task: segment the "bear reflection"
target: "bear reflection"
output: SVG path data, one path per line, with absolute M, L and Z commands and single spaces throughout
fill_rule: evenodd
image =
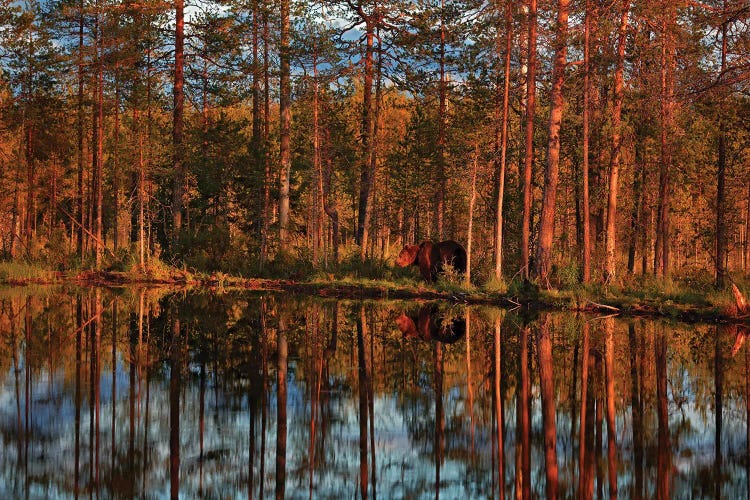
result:
M 450 344 L 454 343 L 463 337 L 466 331 L 466 320 L 462 317 L 445 320 L 442 319 L 437 306 L 433 304 L 423 305 L 417 316 L 409 316 L 403 313 L 396 319 L 396 323 L 400 331 L 408 338 L 418 337 L 426 341 L 437 341 L 443 343 Z

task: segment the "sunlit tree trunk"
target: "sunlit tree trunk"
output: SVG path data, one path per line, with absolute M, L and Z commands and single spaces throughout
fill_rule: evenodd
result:
M 323 249 L 323 225 L 324 221 L 323 210 L 323 177 L 321 157 L 319 117 L 319 91 L 317 54 L 318 48 L 317 38 L 314 42 L 313 53 L 313 83 L 312 110 L 312 127 L 314 186 L 313 194 L 314 200 L 313 206 L 314 210 L 315 231 L 313 237 L 313 261 L 316 266 L 319 261 L 319 257 L 320 253 Z
M 512 17 L 513 5 L 510 0 L 505 1 L 505 32 L 504 77 L 502 99 L 500 93 L 499 77 L 496 86 L 496 120 L 500 119 L 495 128 L 500 133 L 499 144 L 500 151 L 498 157 L 497 150 L 495 160 L 497 197 L 496 202 L 494 265 L 495 278 L 499 280 L 502 276 L 504 211 L 503 211 L 505 188 L 505 178 L 507 155 L 510 76 L 511 55 L 513 32 L 513 22 Z M 500 37 L 498 36 L 496 49 L 498 62 L 501 55 Z M 497 5 L 498 12 L 501 6 L 498 0 Z M 502 108 L 499 114 L 497 107 Z
M 290 49 L 290 0 L 281 0 L 280 5 L 281 22 L 280 29 L 280 92 L 279 101 L 280 123 L 280 184 L 279 207 L 279 239 L 280 249 L 285 250 L 289 242 L 290 185 L 291 152 L 290 145 L 291 115 L 291 83 L 290 62 L 291 58 Z
M 96 206 L 95 230 L 96 240 L 95 260 L 97 269 L 101 266 L 103 247 L 102 209 L 103 195 L 103 137 L 104 133 L 103 96 L 103 30 L 101 26 L 101 6 L 99 0 L 97 0 L 95 18 L 95 44 L 96 64 L 95 109 L 94 113 L 92 149 L 93 155 L 92 167 L 94 172 L 94 195 Z
M 479 150 L 478 141 L 475 145 L 475 149 L 472 161 L 472 169 L 471 192 L 469 206 L 467 236 L 467 257 L 465 279 L 466 286 L 470 286 L 471 282 L 471 261 L 473 237 L 473 225 L 474 209 L 476 201 L 476 184 Z
M 617 56 L 617 64 L 614 79 L 614 103 L 612 115 L 612 153 L 610 165 L 608 184 L 607 219 L 607 225 L 605 245 L 605 267 L 604 280 L 608 283 L 614 279 L 616 274 L 616 227 L 619 168 L 620 164 L 622 135 L 621 126 L 621 118 L 624 90 L 624 68 L 627 37 L 628 16 L 630 5 L 630 0 L 622 0 L 618 37 Z
M 260 255 L 260 266 L 261 270 L 268 257 L 269 237 L 269 227 L 272 215 L 271 198 L 271 192 L 272 176 L 269 150 L 270 130 L 270 94 L 269 45 L 270 33 L 267 8 L 262 10 L 262 19 L 263 29 L 262 33 L 263 53 L 263 114 L 261 138 L 262 158 L 262 165 L 264 170 L 263 181 L 263 200 L 262 229 Z
M 435 226 L 434 235 L 439 240 L 443 240 L 444 236 L 445 192 L 447 184 L 445 169 L 446 128 L 447 116 L 447 87 L 445 66 L 446 46 L 446 35 L 444 22 L 445 0 L 440 0 L 440 30 L 439 61 L 438 110 L 437 137 L 437 151 L 435 181 L 435 211 L 434 220 Z
M 534 146 L 533 142 L 536 92 L 535 93 L 536 78 L 537 12 L 537 0 L 529 0 L 529 9 L 527 21 L 528 25 L 528 33 L 527 37 L 528 49 L 527 70 L 526 89 L 527 93 L 526 97 L 525 158 L 523 177 L 523 212 L 521 234 L 522 273 L 524 278 L 529 278 L 529 264 L 532 197 L 532 179 L 534 156 Z
M 560 141 L 560 131 L 564 104 L 562 92 L 567 54 L 567 40 L 569 5 L 569 0 L 559 0 L 555 36 L 555 52 L 550 100 L 549 140 L 548 145 L 541 216 L 536 259 L 536 273 L 541 281 L 549 286 L 549 275 L 551 271 L 552 248 L 556 207 L 556 198 L 559 175 Z
M 77 182 L 77 218 L 79 223 L 78 234 L 78 250 L 82 263 L 84 258 L 85 217 L 84 208 L 84 113 L 84 74 L 83 51 L 84 19 L 84 5 L 83 0 L 79 0 L 78 9 L 79 10 L 77 66 Z
M 371 161 L 373 153 L 374 118 L 373 114 L 372 91 L 374 76 L 373 60 L 374 56 L 374 40 L 375 36 L 373 19 L 364 12 L 359 5 L 358 15 L 364 20 L 366 32 L 365 34 L 366 46 L 364 58 L 364 70 L 363 103 L 361 122 L 361 141 L 364 155 L 361 163 L 357 229 L 355 241 L 360 247 L 360 255 L 362 262 L 365 259 L 369 234 L 369 227 L 372 209 L 373 173 L 371 169 Z
M 670 212 L 670 181 L 672 157 L 671 135 L 673 128 L 674 58 L 673 35 L 671 31 L 674 27 L 676 14 L 676 6 L 668 4 L 666 13 L 664 13 L 661 28 L 660 109 L 661 118 L 660 135 L 659 200 L 658 204 L 654 270 L 655 275 L 665 277 L 669 275 Z
M 583 282 L 588 283 L 591 279 L 591 209 L 589 201 L 589 104 L 591 97 L 591 41 L 591 18 L 593 14 L 590 0 L 586 0 L 586 11 L 584 21 L 583 46 L 583 171 L 582 175 L 583 219 Z
M 716 244 L 715 274 L 716 286 L 721 288 L 725 286 L 727 270 L 725 267 L 727 251 L 726 208 L 726 128 L 725 111 L 726 105 L 726 91 L 722 90 L 720 100 L 718 150 L 717 173 L 716 229 Z M 721 25 L 721 55 L 720 78 L 724 78 L 727 60 L 727 22 L 726 17 Z M 726 10 L 726 0 L 723 5 L 724 11 Z M 725 17 L 727 12 L 722 12 Z
M 173 168 L 174 172 L 172 217 L 173 221 L 173 231 L 172 238 L 173 246 L 177 243 L 182 227 L 182 214 L 184 198 L 184 166 L 183 162 L 184 152 L 183 138 L 184 116 L 184 0 L 175 0 L 175 13 L 176 17 L 175 34 L 174 76 L 173 95 L 174 106 L 173 115 Z

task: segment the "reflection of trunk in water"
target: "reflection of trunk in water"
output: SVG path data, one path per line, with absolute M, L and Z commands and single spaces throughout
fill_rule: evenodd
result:
M 377 498 L 376 479 L 376 460 L 375 447 L 374 424 L 374 365 L 375 361 L 374 356 L 374 332 L 370 333 L 370 356 L 367 380 L 368 398 L 368 407 L 370 439 L 371 478 L 372 495 L 373 499 Z M 374 242 L 374 237 L 372 241 Z
M 23 455 L 24 475 L 24 486 L 26 495 L 28 499 L 30 485 L 29 481 L 28 466 L 28 462 L 29 444 L 31 431 L 30 427 L 31 411 L 30 390 L 31 392 L 31 369 L 29 359 L 30 358 L 29 349 L 31 342 L 32 319 L 31 312 L 31 296 L 27 296 L 26 300 L 25 315 L 25 333 L 24 356 L 25 385 L 24 422 L 24 451 Z
M 604 397 L 603 368 L 602 364 L 601 353 L 597 351 L 593 351 L 595 356 L 594 361 L 595 379 L 595 390 L 594 394 L 595 400 L 595 449 L 593 458 L 596 464 L 597 498 L 603 498 L 604 474 L 602 460 L 598 460 L 603 454 L 603 415 Z
M 667 345 L 663 324 L 661 326 L 662 331 L 654 341 L 655 353 L 656 380 L 657 398 L 658 432 L 657 481 L 657 496 L 658 500 L 664 500 L 670 498 L 671 484 L 671 449 L 668 408 L 667 389 Z
M 101 290 L 97 288 L 94 295 L 95 305 L 95 320 L 94 324 L 95 338 L 95 343 L 92 347 L 95 354 L 95 371 L 93 376 L 95 383 L 95 415 L 96 419 L 95 426 L 95 461 L 95 479 L 96 497 L 99 498 L 100 482 L 100 441 L 101 393 L 101 362 L 100 358 L 101 352 L 102 313 Z
M 441 467 L 443 459 L 444 439 L 444 419 L 443 396 L 443 372 L 444 368 L 443 361 L 443 347 L 441 342 L 434 343 L 435 355 L 435 440 L 434 444 L 435 452 L 435 465 L 436 469 L 435 478 L 435 498 L 439 500 L 440 487 Z
M 716 327 L 715 344 L 714 380 L 715 384 L 715 446 L 714 475 L 715 497 L 721 498 L 722 474 L 722 433 L 723 425 L 722 421 L 723 413 L 724 373 L 724 363 L 721 340 L 724 333 L 721 328 Z
M 199 377 L 199 457 L 198 461 L 199 465 L 199 496 L 203 496 L 203 472 L 204 450 L 205 415 L 205 403 L 206 381 L 206 375 L 205 362 L 201 362 Z M 251 416 L 251 427 L 252 425 L 252 414 Z
M 287 380 L 286 382 L 288 364 L 287 360 L 288 352 L 287 340 L 286 335 L 287 331 L 287 322 L 283 312 L 280 312 L 279 328 L 277 335 L 278 366 L 277 367 L 277 427 L 276 460 L 276 486 L 275 495 L 277 500 L 285 499 L 286 454 L 287 436 Z
M 584 321 L 582 329 L 582 356 L 580 414 L 579 439 L 579 467 L 578 498 L 586 500 L 593 498 L 593 461 L 591 455 L 591 446 L 593 442 L 593 427 L 587 424 L 593 415 L 593 400 L 591 388 L 592 382 L 589 372 L 590 366 L 593 359 L 590 350 L 590 327 L 588 322 Z
M 367 498 L 368 480 L 368 462 L 367 437 L 368 429 L 367 425 L 368 421 L 367 375 L 367 373 L 364 344 L 364 336 L 366 332 L 367 325 L 366 325 L 364 305 L 361 305 L 360 312 L 357 323 L 357 339 L 358 373 L 359 413 L 359 440 L 360 462 L 360 494 L 362 499 Z
M 82 300 L 80 296 L 76 298 L 76 349 L 75 382 L 75 464 L 74 495 L 77 500 L 79 495 L 79 479 L 80 457 L 80 438 L 81 416 L 81 372 L 82 350 L 82 329 L 83 317 Z M 11 322 L 11 327 L 13 330 L 13 322 Z
M 747 494 L 750 499 L 750 344 L 745 345 L 745 388 L 746 410 L 746 477 L 748 478 L 747 485 Z
M 95 462 L 94 452 L 95 434 L 94 436 L 95 410 L 94 406 L 95 396 L 95 379 L 96 353 L 95 330 L 90 323 L 86 327 L 87 333 L 89 357 L 89 400 L 88 402 L 89 412 L 89 471 L 88 485 L 89 491 L 93 487 L 95 474 L 93 467 Z M 91 315 L 91 301 L 90 294 L 87 298 L 88 307 L 87 312 Z
M 577 441 L 577 429 L 576 425 L 578 422 L 578 405 L 576 404 L 578 387 L 578 374 L 580 337 L 577 334 L 574 341 L 571 375 L 571 381 L 570 392 L 568 398 L 570 402 L 570 441 L 572 445 L 570 446 L 571 455 L 569 460 L 571 464 L 577 463 L 576 450 L 575 444 Z
M 112 303 L 112 357 L 111 361 L 112 365 L 112 385 L 111 404 L 112 408 L 111 437 L 111 465 L 110 474 L 113 474 L 115 470 L 116 446 L 116 404 L 117 400 L 116 387 L 116 379 L 117 357 L 116 344 L 117 340 L 118 306 L 117 300 L 115 298 Z
M 182 355 L 180 347 L 182 341 L 180 329 L 180 320 L 175 318 L 173 322 L 173 333 L 171 341 L 169 393 L 170 410 L 170 495 L 172 499 L 178 498 L 180 486 L 179 482 L 180 456 L 180 399 L 181 383 Z
M 136 318 L 131 316 L 129 343 L 130 350 L 129 357 L 129 438 L 127 459 L 129 472 L 135 475 L 135 397 L 136 375 L 137 335 L 138 329 L 142 328 L 142 316 L 139 308 L 138 320 L 140 321 L 135 325 Z M 135 494 L 135 481 L 131 481 L 129 494 L 132 498 Z
M 311 323 L 312 323 L 312 356 L 314 365 L 315 377 L 311 385 L 310 404 L 310 430 L 309 428 L 310 439 L 308 455 L 309 459 L 309 498 L 312 499 L 313 495 L 316 442 L 316 430 L 317 416 L 320 400 L 323 359 L 322 353 L 319 352 L 319 334 L 320 306 L 316 303 L 313 307 Z
M 537 349 L 542 406 L 542 415 L 544 431 L 545 465 L 547 499 L 556 499 L 558 495 L 558 478 L 556 421 L 555 392 L 553 372 L 553 366 L 552 345 L 550 333 L 551 316 L 547 315 L 544 320 L 537 336 Z
M 530 498 L 531 485 L 530 478 L 530 415 L 529 411 L 530 397 L 528 327 L 524 326 L 520 329 L 519 348 L 519 368 L 517 404 L 516 471 L 515 491 L 517 499 L 522 499 Z
M 501 351 L 501 326 L 502 318 L 499 314 L 495 320 L 494 343 L 494 397 L 497 439 L 497 452 L 498 496 L 499 500 L 503 500 L 505 491 L 504 476 L 504 436 L 503 401 L 501 387 L 502 374 Z M 468 338 L 468 321 L 467 323 L 467 340 Z
M 617 451 L 616 434 L 615 411 L 614 351 L 614 338 L 615 328 L 614 317 L 604 318 L 605 328 L 605 369 L 607 424 L 608 448 L 608 466 L 609 494 L 610 498 L 616 498 L 618 493 L 617 486 L 617 466 L 616 457 Z
M 631 322 L 628 327 L 630 363 L 632 426 L 634 455 L 633 466 L 635 470 L 635 474 L 634 489 L 631 495 L 634 498 L 642 498 L 643 493 L 643 412 L 642 401 L 640 395 L 638 369 L 637 343 L 635 325 Z
M 470 449 L 472 461 L 474 459 L 475 453 L 475 425 L 473 408 L 474 406 L 474 395 L 472 383 L 471 358 L 470 337 L 471 311 L 467 308 L 466 313 L 466 366 L 467 380 L 468 406 L 470 422 L 470 429 L 471 447 Z
M 263 297 L 260 304 L 261 318 L 261 333 L 260 337 L 261 345 L 261 375 L 262 379 L 261 402 L 261 440 L 259 480 L 259 498 L 264 498 L 266 441 L 266 431 L 268 410 L 267 405 L 268 380 L 267 365 L 267 339 L 271 332 L 267 327 L 266 320 L 266 299 Z

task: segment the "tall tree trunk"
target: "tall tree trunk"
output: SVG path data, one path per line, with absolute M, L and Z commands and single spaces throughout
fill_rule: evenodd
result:
M 34 134 L 33 126 L 28 115 L 28 110 L 24 112 L 24 136 L 25 140 L 24 147 L 27 178 L 26 208 L 25 221 L 25 244 L 27 256 L 31 257 L 31 244 L 33 236 L 35 213 L 35 203 L 36 177 L 33 146 Z
M 184 97 L 184 0 L 175 0 L 176 23 L 175 34 L 175 60 L 173 95 L 174 104 L 173 117 L 173 161 L 174 175 L 172 216 L 173 214 L 173 227 L 172 242 L 175 247 L 182 228 L 182 215 L 184 199 L 184 186 L 185 178 L 183 159 Z
M 285 250 L 289 242 L 290 182 L 291 155 L 290 144 L 291 112 L 291 85 L 290 62 L 290 0 L 281 0 L 280 7 L 281 18 L 280 33 L 280 95 L 279 100 L 280 122 L 280 188 L 279 207 L 280 249 Z
M 360 245 L 360 252 L 361 260 L 365 259 L 369 233 L 369 229 L 372 207 L 372 186 L 374 181 L 371 169 L 371 157 L 373 153 L 373 129 L 374 123 L 372 97 L 372 90 L 374 75 L 373 58 L 374 28 L 372 20 L 361 11 L 360 16 L 365 20 L 366 28 L 366 46 L 364 62 L 364 77 L 363 100 L 361 131 L 362 145 L 364 153 L 360 175 L 360 187 L 358 209 L 358 224 L 355 242 Z
M 313 194 L 314 201 L 313 205 L 314 209 L 313 219 L 315 222 L 315 230 L 313 236 L 313 261 L 317 266 L 320 252 L 323 250 L 323 233 L 322 229 L 324 221 L 323 210 L 323 178 L 320 143 L 319 110 L 318 53 L 318 43 L 316 38 L 313 49 L 313 74 L 312 121 L 313 128 L 312 132 L 313 152 L 314 189 Z
M 447 84 L 445 74 L 445 53 L 446 37 L 444 20 L 445 0 L 441 0 L 440 9 L 440 34 L 439 57 L 439 101 L 437 131 L 437 150 L 436 171 L 435 214 L 434 218 L 435 228 L 435 237 L 439 240 L 443 240 L 444 232 L 445 194 L 447 183 L 445 168 L 445 162 L 447 107 Z
M 667 277 L 669 273 L 670 209 L 670 176 L 672 157 L 672 148 L 670 135 L 673 128 L 674 49 L 671 31 L 675 25 L 676 11 L 675 6 L 670 4 L 662 20 L 661 48 L 660 91 L 660 112 L 661 116 L 660 139 L 659 203 L 658 204 L 654 272 L 658 276 Z
M 525 133 L 526 149 L 523 180 L 523 211 L 521 239 L 522 273 L 526 280 L 529 276 L 529 264 L 532 199 L 532 179 L 534 156 L 534 146 L 533 142 L 536 92 L 535 92 L 537 29 L 537 0 L 529 0 L 528 25 L 528 54 L 526 88 L 527 93 L 526 100 L 526 122 Z
M 332 193 L 332 188 L 333 162 L 331 158 L 330 147 L 330 133 L 326 128 L 325 132 L 326 142 L 326 157 L 325 161 L 326 167 L 323 178 L 323 203 L 325 212 L 331 220 L 332 241 L 333 251 L 333 259 L 334 263 L 338 263 L 339 259 L 339 240 L 340 236 L 339 219 L 336 200 Z
M 716 225 L 715 279 L 717 287 L 721 288 L 725 286 L 727 270 L 725 267 L 727 251 L 726 204 L 726 128 L 725 112 L 727 92 L 721 88 L 719 123 L 717 178 Z M 722 41 L 721 46 L 721 78 L 723 78 L 726 70 L 727 46 L 727 39 L 726 0 L 723 5 L 723 20 L 721 28 Z
M 745 249 L 744 270 L 746 274 L 750 274 L 750 180 L 748 180 L 748 188 L 746 208 L 745 223 Z
M 630 217 L 630 235 L 628 253 L 628 273 L 632 275 L 635 271 L 636 250 L 637 251 L 639 236 L 644 230 L 644 222 L 641 218 L 644 203 L 645 179 L 646 168 L 644 162 L 641 144 L 637 144 L 635 148 L 635 168 L 633 180 L 633 206 Z
M 549 286 L 549 274 L 551 270 L 552 250 L 556 205 L 556 196 L 559 177 L 560 133 L 563 109 L 563 99 L 562 90 L 566 65 L 569 0 L 559 0 L 556 26 L 555 43 L 555 53 L 553 69 L 552 86 L 550 98 L 551 106 L 550 113 L 547 167 L 545 173 L 542 208 L 536 259 L 536 273 L 541 281 Z
M 262 268 L 268 257 L 268 246 L 269 228 L 272 210 L 271 205 L 271 194 L 270 189 L 272 181 L 270 155 L 269 156 L 270 125 L 270 92 L 269 45 L 270 33 L 268 15 L 267 9 L 264 8 L 262 12 L 263 34 L 262 32 L 263 52 L 263 111 L 261 147 L 262 147 L 262 162 L 264 170 L 263 183 L 263 210 L 262 231 L 260 255 L 260 268 Z
M 94 159 L 93 163 L 95 183 L 96 218 L 95 223 L 96 247 L 95 256 L 96 268 L 100 269 L 103 249 L 103 221 L 102 217 L 103 193 L 103 123 L 104 119 L 103 110 L 103 30 L 101 26 L 101 5 L 99 0 L 96 1 L 96 18 L 95 45 L 97 72 L 96 76 L 94 134 L 93 144 L 94 148 Z
M 589 183 L 589 149 L 590 103 L 590 39 L 592 10 L 591 1 L 586 0 L 584 27 L 584 62 L 583 117 L 583 140 L 582 149 L 583 153 L 582 172 L 582 209 L 583 213 L 582 250 L 583 260 L 582 279 L 583 283 L 588 283 L 591 277 L 590 214 Z
M 138 184 L 137 188 L 138 208 L 138 236 L 139 258 L 139 267 L 141 271 L 145 270 L 145 168 L 143 154 L 143 137 L 140 128 L 140 115 L 137 104 L 133 107 L 133 120 L 138 142 Z
M 116 74 L 115 79 L 114 121 L 114 151 L 112 157 L 112 179 L 113 223 L 113 245 L 116 252 L 119 248 L 120 240 L 119 236 L 120 226 L 119 222 L 120 208 L 120 187 L 119 158 L 120 124 L 119 104 L 120 94 L 119 84 Z
M 496 86 L 496 120 L 500 120 L 496 125 L 496 132 L 499 132 L 499 158 L 496 150 L 495 158 L 496 178 L 496 190 L 497 194 L 496 205 L 494 264 L 495 278 L 499 280 L 502 276 L 503 236 L 504 215 L 503 210 L 505 186 L 505 178 L 507 154 L 510 75 L 511 55 L 513 32 L 513 26 L 512 13 L 513 5 L 510 0 L 505 1 L 505 32 L 504 77 L 502 99 L 500 93 L 499 77 Z M 498 36 L 496 54 L 499 62 L 501 52 L 500 37 Z M 501 113 L 498 113 L 497 107 L 501 107 Z M 500 6 L 498 1 L 497 10 Z
M 622 0 L 617 51 L 617 65 L 614 80 L 614 104 L 612 116 L 612 152 L 608 183 L 607 224 L 605 247 L 605 266 L 604 279 L 607 284 L 615 278 L 616 272 L 616 223 L 619 169 L 621 154 L 622 133 L 621 128 L 621 118 L 624 90 L 624 67 L 627 36 L 628 15 L 630 6 L 630 0 Z
M 467 236 L 467 249 L 466 247 L 467 257 L 465 279 L 466 286 L 470 286 L 471 282 L 471 262 L 473 235 L 472 233 L 473 227 L 473 223 L 474 209 L 476 201 L 476 183 L 479 152 L 479 146 L 478 141 L 475 144 L 475 149 L 473 155 L 472 166 L 471 194 L 469 204 Z
M 251 151 L 254 162 L 253 167 L 263 173 L 262 158 L 261 101 L 261 91 L 262 67 L 259 63 L 259 28 L 261 22 L 259 8 L 259 0 L 253 0 L 252 5 L 252 46 L 251 50 L 252 54 L 252 128 Z M 260 184 L 260 189 L 258 193 L 260 197 L 260 208 L 258 234 L 261 240 L 261 249 L 260 256 L 261 264 L 265 259 L 265 254 L 263 246 L 265 235 L 264 233 L 265 225 L 266 210 L 264 194 L 265 186 L 265 179 Z
M 77 235 L 78 239 L 78 250 L 82 264 L 84 257 L 85 218 L 84 207 L 84 111 L 84 74 L 83 51 L 84 17 L 84 5 L 83 0 L 79 0 L 79 18 L 78 33 L 79 37 L 77 59 L 77 201 L 77 216 L 79 223 L 79 227 Z

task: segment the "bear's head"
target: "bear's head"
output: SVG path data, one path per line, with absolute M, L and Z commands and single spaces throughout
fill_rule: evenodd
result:
M 418 263 L 417 262 L 418 254 L 420 249 L 420 245 L 408 245 L 404 247 L 395 261 L 395 264 L 400 267 L 404 267 Z

